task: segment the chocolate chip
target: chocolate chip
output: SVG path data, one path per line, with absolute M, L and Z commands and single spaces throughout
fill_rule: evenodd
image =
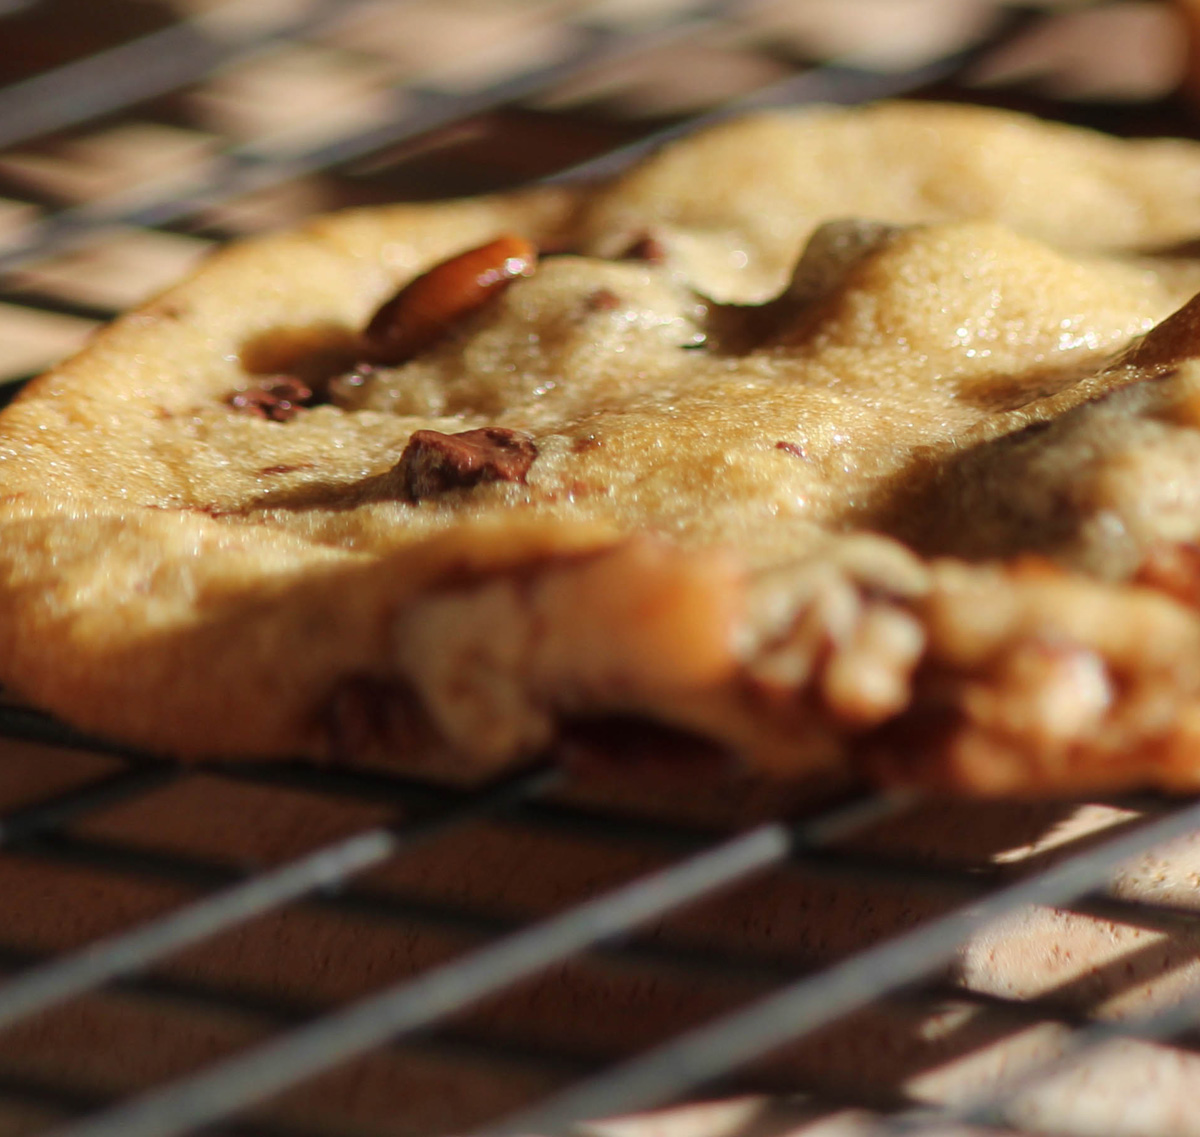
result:
M 228 405 L 241 412 L 279 423 L 287 422 L 312 401 L 314 392 L 298 378 L 288 375 L 274 375 L 259 380 L 252 386 L 244 390 L 234 392 L 227 400 Z
M 419 430 L 413 434 L 395 469 L 404 496 L 414 503 L 450 489 L 472 486 L 485 481 L 523 481 L 538 452 L 530 436 L 505 427 L 487 427 L 454 434 L 447 434 L 431 430 Z
M 788 453 L 798 458 L 807 460 L 808 456 L 808 452 L 802 445 L 787 441 L 779 441 L 775 443 L 775 448 Z
M 635 240 L 625 251 L 619 259 L 630 260 L 637 260 L 656 265 L 664 263 L 667 258 L 667 248 L 662 240 L 650 234 L 646 234 Z
M 560 724 L 555 746 L 556 757 L 573 769 L 619 769 L 644 771 L 649 768 L 675 768 L 685 776 L 693 775 L 699 770 L 713 770 L 734 765 L 735 757 L 729 749 L 691 732 L 639 716 L 615 714 L 601 717 L 567 719 Z
M 588 295 L 586 303 L 589 310 L 596 311 L 612 311 L 620 307 L 621 303 L 620 297 L 609 288 L 598 288 Z
M 558 239 L 551 239 L 539 245 L 539 255 L 541 259 L 566 256 L 576 257 L 583 254 L 576 243 Z
M 349 762 L 367 759 L 386 759 L 401 755 L 411 764 L 414 755 L 429 750 L 432 740 L 432 731 L 415 695 L 405 686 L 397 682 L 365 675 L 353 675 L 338 683 L 321 714 L 321 724 L 327 740 L 329 756 L 334 762 Z

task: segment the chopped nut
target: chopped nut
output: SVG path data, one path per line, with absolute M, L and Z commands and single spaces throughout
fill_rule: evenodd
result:
M 851 636 L 836 646 L 822 678 L 822 690 L 829 705 L 845 720 L 873 726 L 903 708 L 910 698 L 911 677 L 925 645 L 923 630 L 916 618 L 901 608 L 885 604 L 876 604 L 867 608 Z
M 414 503 L 452 488 L 468 487 L 486 481 L 523 481 L 538 452 L 531 437 L 520 432 L 504 427 L 488 427 L 455 434 L 448 434 L 431 430 L 419 430 L 413 434 L 395 469 L 405 497 Z
M 362 338 L 366 358 L 373 363 L 395 365 L 405 362 L 446 335 L 456 321 L 478 308 L 519 276 L 531 275 L 537 263 L 537 248 L 523 238 L 507 235 L 444 261 L 413 280 L 379 308 L 367 325 Z
M 1064 643 L 1029 642 L 1010 649 L 1000 661 L 993 679 L 967 688 L 962 702 L 972 722 L 1017 743 L 1022 750 L 1041 754 L 1044 760 L 1099 726 L 1115 700 L 1116 692 L 1105 660 L 1092 649 Z
M 289 421 L 312 400 L 314 392 L 298 378 L 288 375 L 274 375 L 260 380 L 253 386 L 243 391 L 235 391 L 227 400 L 229 406 L 236 410 L 258 417 L 281 423 Z
M 1162 545 L 1152 548 L 1133 578 L 1135 583 L 1156 589 L 1190 606 L 1200 606 L 1200 547 L 1193 544 L 1178 544 Z

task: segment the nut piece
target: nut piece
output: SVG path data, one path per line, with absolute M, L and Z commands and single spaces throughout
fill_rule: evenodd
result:
M 255 385 L 243 391 L 236 391 L 226 399 L 229 406 L 236 410 L 258 417 L 281 423 L 289 421 L 313 399 L 314 391 L 295 376 L 285 375 L 275 375 L 257 381 Z
M 1200 546 L 1183 542 L 1182 544 L 1163 544 L 1152 547 L 1133 578 L 1133 583 L 1156 589 L 1189 606 L 1200 606 Z
M 537 263 L 537 248 L 523 238 L 507 235 L 444 261 L 413 280 L 377 310 L 363 333 L 362 344 L 367 360 L 378 364 L 395 365 L 405 362 L 447 334 L 456 321 L 479 307 L 517 277 L 531 275 Z
M 538 452 L 531 436 L 505 427 L 487 427 L 454 434 L 425 429 L 414 433 L 395 468 L 404 496 L 414 503 L 449 489 L 472 486 L 485 481 L 523 481 Z

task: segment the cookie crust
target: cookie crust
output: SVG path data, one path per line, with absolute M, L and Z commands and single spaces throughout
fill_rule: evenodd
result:
M 82 727 L 183 758 L 336 754 L 483 773 L 545 747 L 572 721 L 630 715 L 695 734 L 782 776 L 853 764 L 883 777 L 991 794 L 1200 783 L 1200 577 L 1182 550 L 1200 538 L 1199 262 L 1177 248 L 1200 231 L 1200 147 L 1182 142 L 1122 142 L 990 111 L 889 105 L 762 116 L 723 126 L 669 149 L 610 185 L 348 213 L 220 252 L 190 280 L 106 329 L 84 352 L 30 385 L 0 417 L 0 682 Z M 514 270 L 406 357 L 359 366 L 371 317 L 415 277 L 511 235 L 544 251 L 536 271 Z

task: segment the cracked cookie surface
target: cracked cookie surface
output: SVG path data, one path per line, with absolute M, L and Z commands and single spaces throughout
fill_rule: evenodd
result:
M 222 252 L 185 284 L 108 328 L 84 353 L 32 384 L 0 418 L 0 681 L 83 727 L 177 755 L 346 755 L 483 772 L 548 746 L 569 723 L 611 717 L 643 719 L 705 738 L 759 768 L 789 774 L 855 763 L 887 776 L 989 792 L 1200 782 L 1200 589 L 1145 569 L 1200 538 L 1199 262 L 1185 248 L 1200 229 L 1200 147 L 1182 142 L 1122 142 L 987 110 L 888 105 L 748 118 L 681 142 L 607 186 L 349 213 Z

